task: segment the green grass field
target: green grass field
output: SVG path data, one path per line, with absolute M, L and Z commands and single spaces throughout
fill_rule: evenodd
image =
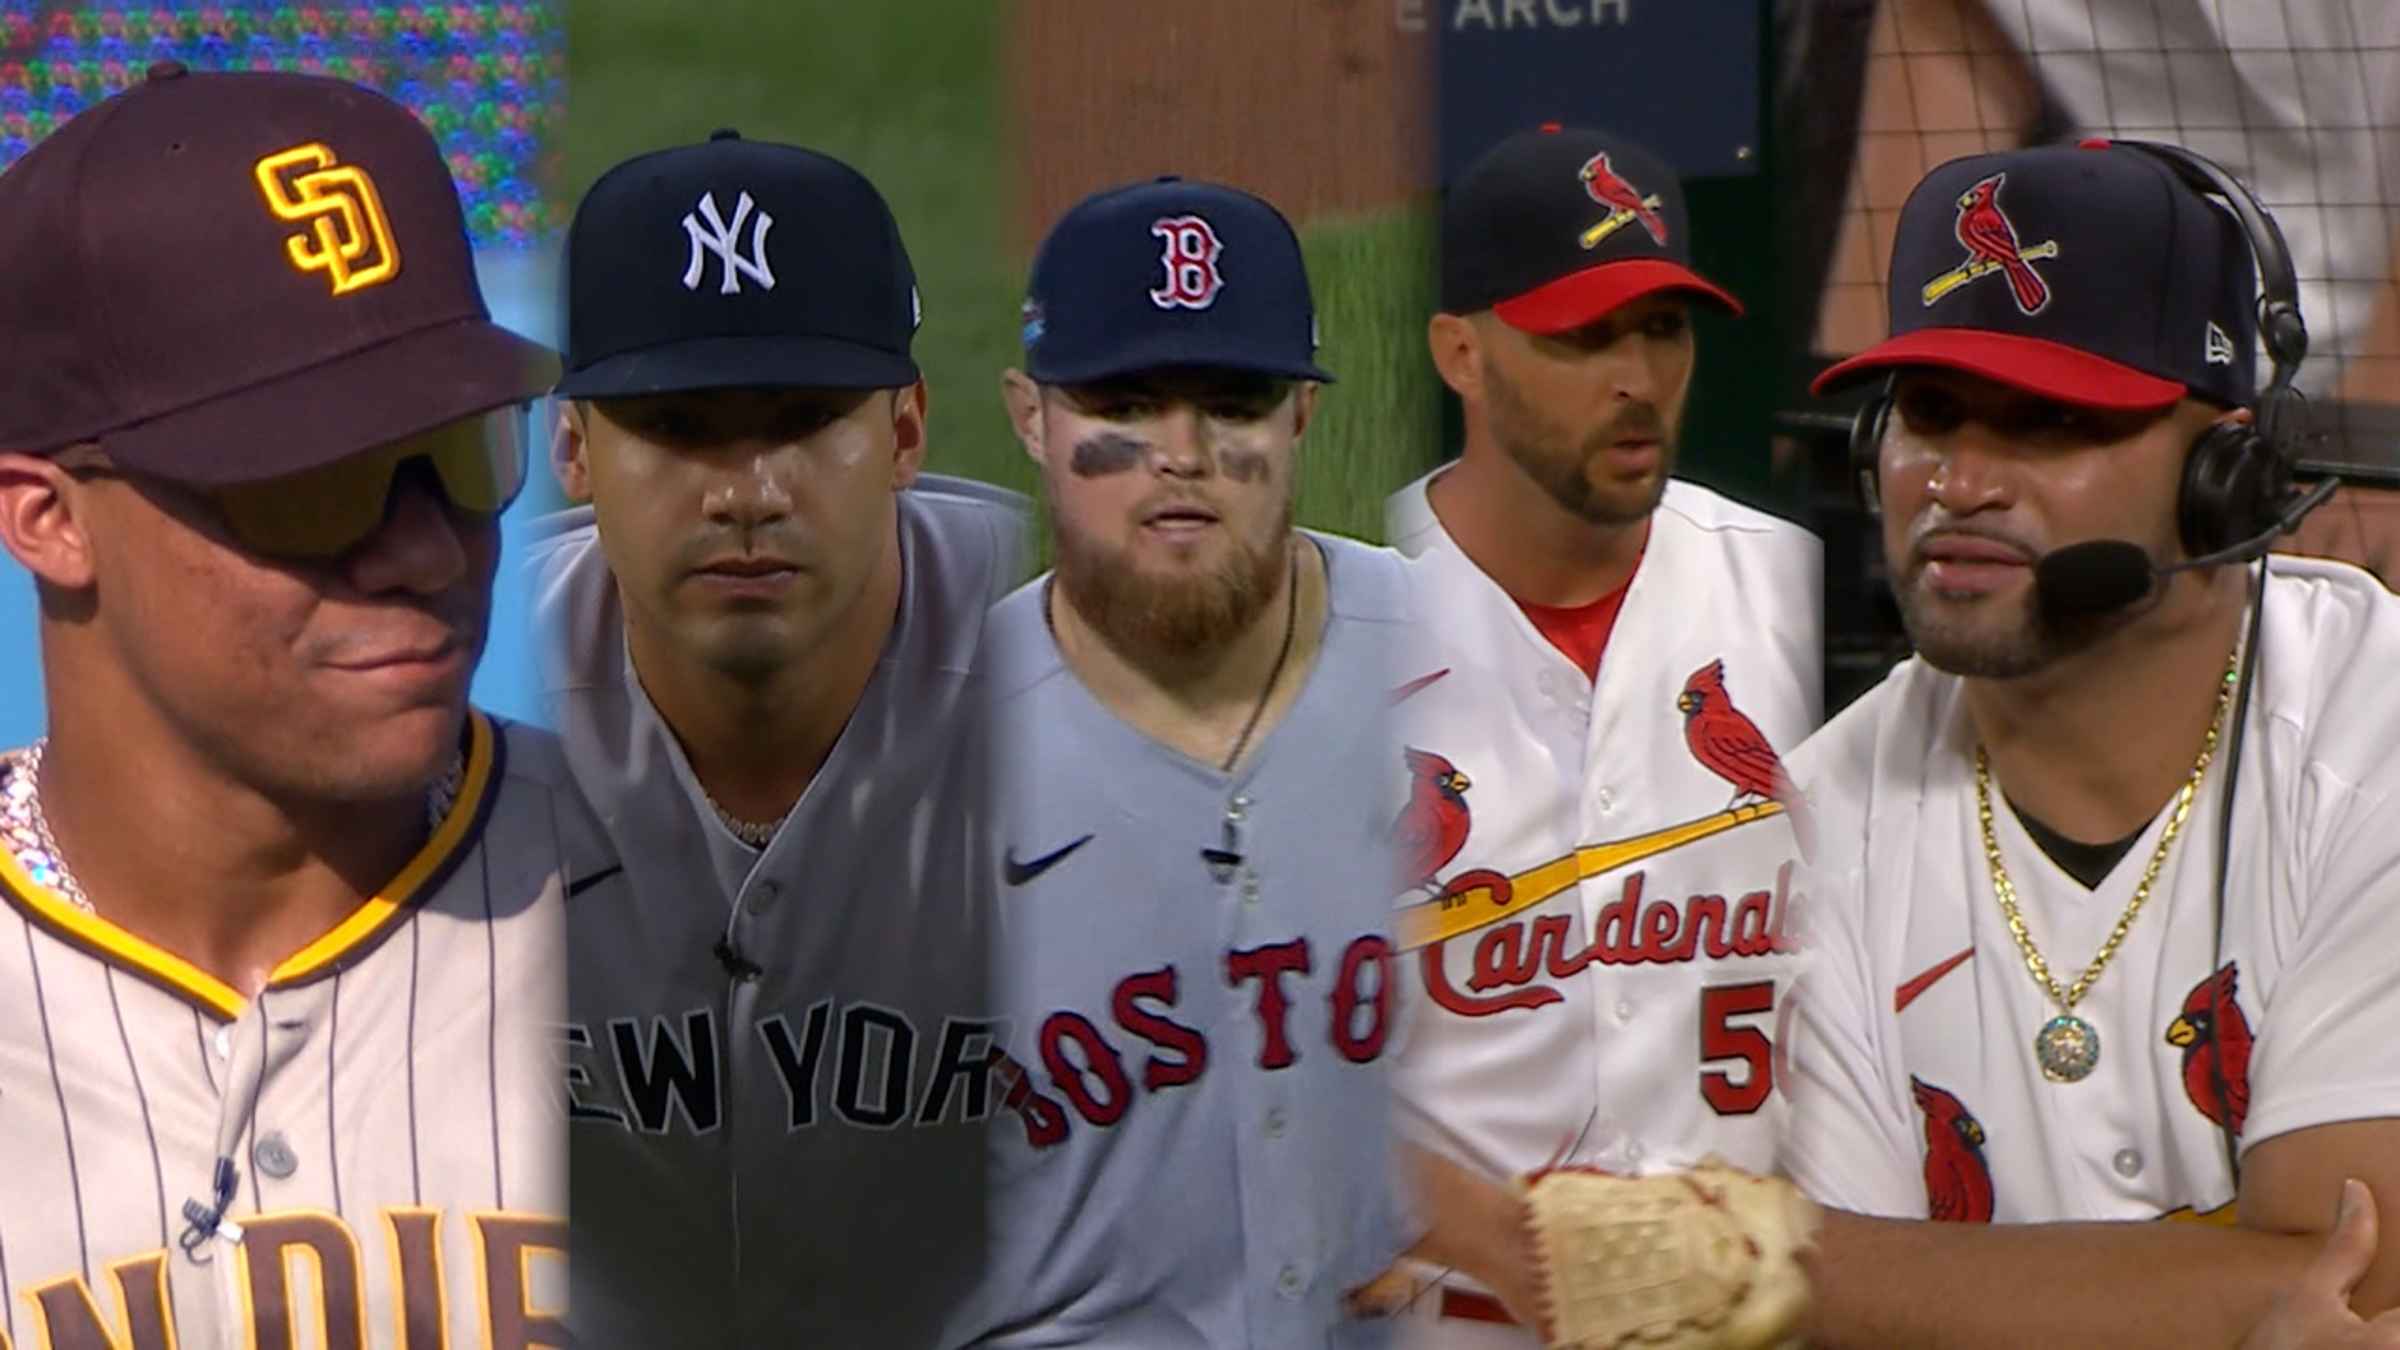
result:
M 702 139 L 719 126 L 824 150 L 861 169 L 890 200 L 918 273 L 926 315 L 914 349 L 931 391 L 932 468 L 1034 492 L 1033 468 L 1013 439 L 999 397 L 999 373 L 1021 357 L 1017 316 L 1028 258 L 1014 252 L 1008 152 L 1007 6 L 994 0 L 915 0 L 905 5 L 865 5 L 814 0 L 718 0 L 707 6 L 661 6 L 653 0 L 576 0 L 567 8 L 569 97 L 563 186 L 572 202 L 607 168 L 636 153 Z M 1298 513 L 1303 524 L 1379 539 L 1382 496 L 1435 463 L 1439 407 L 1421 336 L 1433 289 L 1430 216 L 1403 209 L 1375 218 L 1317 223 L 1302 231 L 1320 311 L 1322 361 L 1336 376 L 1305 446 Z

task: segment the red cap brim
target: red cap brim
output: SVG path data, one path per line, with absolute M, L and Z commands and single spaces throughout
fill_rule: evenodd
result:
M 2039 396 L 2079 406 L 2122 411 L 2156 411 L 2173 405 L 2189 392 L 2183 383 L 2155 376 L 2088 352 L 2047 340 L 1979 329 L 1925 328 L 1890 339 L 1828 369 L 1811 384 L 1811 392 L 1821 396 L 1864 375 L 1910 366 L 1933 366 L 1977 375 Z
M 1530 333 L 1547 334 L 1577 329 L 1640 297 L 1664 291 L 1694 292 L 1738 317 L 1744 309 L 1732 295 L 1679 263 L 1659 258 L 1638 258 L 1599 263 L 1493 305 L 1495 314 L 1511 326 Z

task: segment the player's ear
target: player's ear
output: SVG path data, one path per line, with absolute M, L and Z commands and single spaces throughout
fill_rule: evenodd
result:
M 1469 319 L 1455 314 L 1437 313 L 1428 321 L 1427 338 L 1433 364 L 1445 384 L 1463 399 L 1481 399 L 1483 391 L 1481 335 Z
M 563 400 L 556 403 L 557 414 L 550 450 L 553 470 L 567 498 L 575 504 L 589 504 L 592 498 L 587 430 L 589 413 L 585 405 L 579 400 Z
M 1003 398 L 1016 434 L 1029 457 L 1038 464 L 1045 463 L 1040 388 L 1020 370 L 1012 367 L 1003 372 L 1001 381 Z
M 2202 405 L 2207 412 L 2215 414 L 2210 418 L 2210 425 L 2215 426 L 2247 425 L 2256 422 L 2255 412 L 2250 407 L 2237 407 L 2226 410 L 2219 410 Z
M 922 470 L 925 460 L 929 393 L 925 380 L 921 376 L 912 386 L 892 392 L 892 409 L 895 437 L 894 488 L 906 488 L 913 484 Z
M 92 585 L 96 571 L 89 530 L 92 496 L 74 474 L 49 457 L 9 452 L 0 454 L 0 545 L 43 584 L 66 590 L 79 590 Z M 74 455 L 84 449 L 78 447 L 65 453 Z
M 1303 437 L 1313 417 L 1320 385 L 1312 381 L 1303 381 L 1296 385 L 1293 395 L 1295 421 L 1293 434 L 1296 441 Z

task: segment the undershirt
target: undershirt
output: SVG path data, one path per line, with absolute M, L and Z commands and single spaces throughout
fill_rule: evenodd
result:
M 1634 575 L 1638 574 L 1641 558 L 1637 555 L 1636 565 L 1623 584 L 1597 600 L 1578 606 L 1561 607 L 1538 605 L 1518 599 L 1517 603 L 1539 632 L 1582 670 L 1588 679 L 1596 681 L 1598 667 Z
M 2148 828 L 2147 823 L 2119 840 L 2096 844 L 2085 843 L 2069 839 L 2025 812 L 2011 800 L 2009 805 L 2029 835 L 2049 858 L 2088 890 L 2094 890 L 2125 856 Z

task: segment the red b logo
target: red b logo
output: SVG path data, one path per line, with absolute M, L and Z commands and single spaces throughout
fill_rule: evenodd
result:
M 1216 263 L 1223 246 L 1208 222 L 1197 214 L 1161 218 L 1153 223 L 1151 233 L 1165 241 L 1161 260 L 1165 270 L 1165 286 L 1150 291 L 1150 299 L 1160 308 L 1204 309 L 1210 306 L 1224 282 Z

